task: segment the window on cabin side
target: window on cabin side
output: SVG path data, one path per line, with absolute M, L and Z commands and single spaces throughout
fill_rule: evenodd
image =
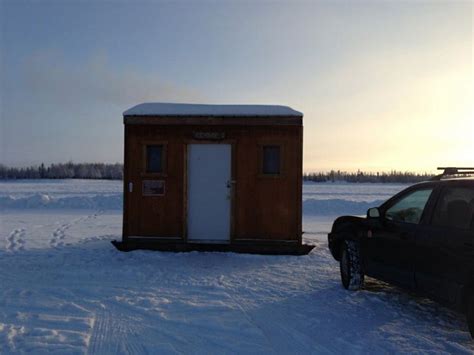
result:
M 164 153 L 163 145 L 146 145 L 146 173 L 163 173 L 163 151 Z
M 263 146 L 262 161 L 262 173 L 266 175 L 279 175 L 281 166 L 280 157 L 281 153 L 280 150 L 280 146 L 274 145 Z

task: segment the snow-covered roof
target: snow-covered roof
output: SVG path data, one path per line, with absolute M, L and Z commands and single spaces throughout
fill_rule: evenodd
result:
M 190 116 L 223 117 L 227 116 L 232 117 L 274 117 L 278 116 L 287 117 L 303 117 L 303 114 L 287 106 L 273 105 L 222 105 L 200 104 L 168 103 L 142 103 L 127 110 L 122 114 L 125 116 Z

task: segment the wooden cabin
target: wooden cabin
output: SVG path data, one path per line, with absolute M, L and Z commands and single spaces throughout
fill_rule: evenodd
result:
M 123 240 L 114 243 L 121 251 L 140 248 L 181 251 L 194 250 L 216 250 L 263 253 L 303 254 L 311 249 L 302 245 L 302 150 L 303 136 L 302 114 L 286 106 L 244 105 L 211 105 L 156 103 L 144 103 L 131 108 L 123 113 L 125 130 Z

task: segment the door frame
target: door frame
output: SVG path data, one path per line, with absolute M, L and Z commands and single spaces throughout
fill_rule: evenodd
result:
M 184 164 L 183 169 L 183 220 L 182 233 L 184 242 L 188 244 L 188 147 L 192 144 L 212 144 L 221 145 L 223 144 L 230 145 L 231 151 L 231 167 L 230 172 L 231 180 L 235 182 L 231 191 L 230 208 L 230 220 L 229 243 L 231 244 L 235 238 L 235 217 L 236 191 L 238 187 L 238 183 L 236 179 L 236 140 L 226 140 L 226 139 L 217 141 L 213 140 L 200 140 L 190 139 L 183 142 L 184 147 L 183 152 L 184 156 L 183 163 Z

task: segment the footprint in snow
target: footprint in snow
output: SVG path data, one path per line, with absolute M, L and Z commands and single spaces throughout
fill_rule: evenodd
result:
M 25 229 L 23 228 L 20 228 L 13 230 L 10 234 L 6 239 L 7 243 L 6 246 L 6 250 L 9 252 L 15 252 L 19 251 L 24 250 L 25 240 L 24 241 L 25 233 Z

